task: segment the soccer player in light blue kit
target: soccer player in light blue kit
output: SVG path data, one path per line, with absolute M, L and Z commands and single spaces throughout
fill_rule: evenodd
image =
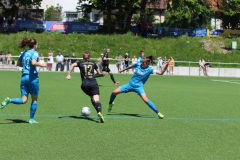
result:
M 166 70 L 168 66 L 168 62 L 167 64 L 162 71 L 157 71 L 153 68 L 149 66 L 150 61 L 149 57 L 142 57 L 142 62 L 140 63 L 136 63 L 120 71 L 121 72 L 125 71 L 125 70 L 133 68 L 133 67 L 136 68 L 136 71 L 135 71 L 133 76 L 129 82 L 129 83 L 126 84 L 121 86 L 113 91 L 110 97 L 109 105 L 108 108 L 108 112 L 110 112 L 111 111 L 114 104 L 114 101 L 117 95 L 121 93 L 134 92 L 136 92 L 149 107 L 157 114 L 160 119 L 164 119 L 164 115 L 159 112 L 159 111 L 153 103 L 153 102 L 148 99 L 145 92 L 144 87 L 145 82 L 146 82 L 151 74 L 154 74 L 163 75 Z
M 139 53 L 139 57 L 137 58 L 137 62 L 140 63 L 142 63 L 142 57 L 144 57 L 144 51 L 142 49 Z
M 6 105 L 10 103 L 17 104 L 24 104 L 26 103 L 28 99 L 28 95 L 31 94 L 32 102 L 30 108 L 30 116 L 29 123 L 32 124 L 39 123 L 33 119 L 38 106 L 38 101 L 37 103 L 39 91 L 39 82 L 38 73 L 36 67 L 37 66 L 42 67 L 46 67 L 46 63 L 39 63 L 38 60 L 39 54 L 36 50 L 38 45 L 36 39 L 31 39 L 25 38 L 20 41 L 19 46 L 21 48 L 23 48 L 27 46 L 30 48 L 22 52 L 18 60 L 17 65 L 18 66 L 22 67 L 22 76 L 20 82 L 21 96 L 23 97 L 19 98 L 11 98 L 7 97 L 1 104 L 2 109 L 7 106 Z

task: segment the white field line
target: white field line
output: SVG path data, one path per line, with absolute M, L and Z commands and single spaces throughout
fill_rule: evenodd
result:
M 236 84 L 240 84 L 240 82 L 236 82 L 236 81 L 240 81 L 240 80 L 226 81 L 228 80 L 218 80 L 210 79 L 213 81 L 218 82 L 229 83 Z

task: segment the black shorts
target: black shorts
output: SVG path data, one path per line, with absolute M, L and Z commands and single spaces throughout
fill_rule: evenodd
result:
M 95 95 L 99 95 L 99 87 L 97 83 L 89 84 L 84 84 L 84 82 L 81 86 L 82 91 L 89 96 L 93 97 L 91 96 Z
M 102 71 L 108 72 L 108 73 L 112 70 L 110 70 L 108 65 L 103 65 L 103 67 Z

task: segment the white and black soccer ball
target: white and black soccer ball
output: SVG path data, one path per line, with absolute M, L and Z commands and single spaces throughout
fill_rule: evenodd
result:
M 90 108 L 88 107 L 83 107 L 81 110 L 82 117 L 83 116 L 89 116 L 91 112 Z

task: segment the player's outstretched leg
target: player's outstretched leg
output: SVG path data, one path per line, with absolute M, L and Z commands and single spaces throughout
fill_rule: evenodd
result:
M 153 103 L 152 101 L 148 100 L 149 101 L 145 103 L 155 112 L 156 113 L 157 113 L 159 118 L 162 119 L 164 118 L 164 115 L 160 113 L 156 107 Z
M 9 105 L 10 99 L 8 96 L 1 104 L 1 109 L 3 109 L 8 103 Z

